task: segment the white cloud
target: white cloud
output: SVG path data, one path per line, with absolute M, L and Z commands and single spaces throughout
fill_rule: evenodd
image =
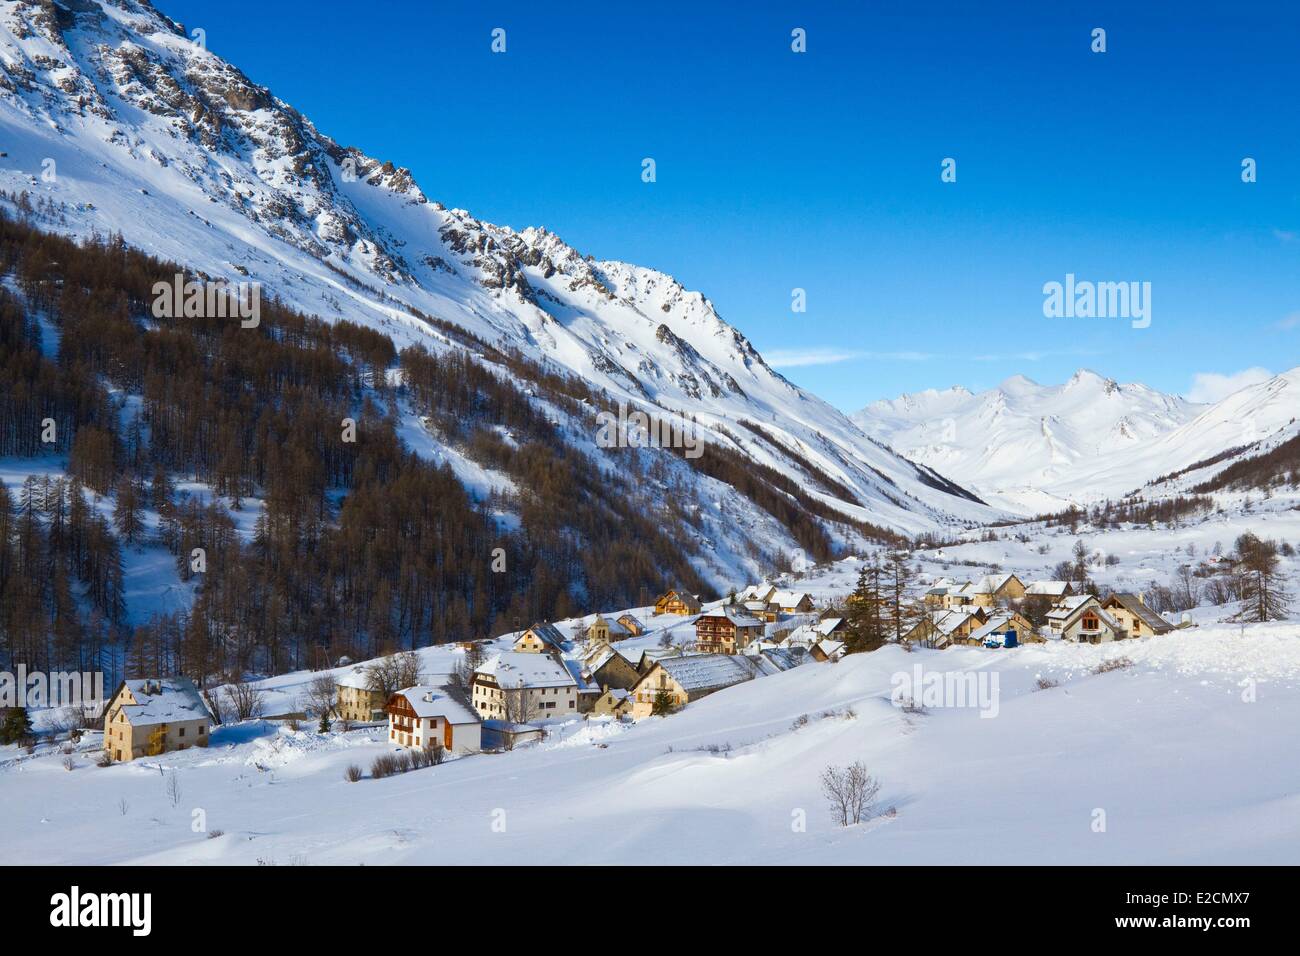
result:
M 1192 386 L 1186 395 L 1190 401 L 1202 403 L 1211 403 L 1219 401 L 1244 387 L 1273 378 L 1273 373 L 1266 369 L 1258 366 L 1230 374 L 1210 373 L 1198 373 L 1194 375 Z
M 1279 330 L 1288 330 L 1300 327 L 1300 310 L 1287 316 L 1275 324 L 1275 328 Z
M 925 361 L 936 357 L 927 353 L 917 352 L 906 352 L 884 353 L 855 350 L 848 350 L 825 347 L 815 347 L 803 349 L 775 349 L 764 352 L 764 357 L 770 366 L 777 368 L 790 368 L 833 364 L 860 359 L 870 359 L 900 361 Z

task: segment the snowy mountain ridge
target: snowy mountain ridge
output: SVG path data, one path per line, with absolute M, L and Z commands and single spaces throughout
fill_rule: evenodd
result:
M 938 476 L 872 440 L 845 416 L 776 373 L 740 332 L 721 319 L 707 298 L 654 269 L 584 256 L 546 228 L 497 226 L 427 198 L 408 170 L 341 145 L 317 130 L 310 120 L 191 39 L 184 29 L 141 0 L 0 2 L 0 189 L 28 195 L 39 226 L 78 237 L 121 232 L 129 244 L 212 278 L 255 282 L 301 311 L 375 326 L 401 346 L 418 343 L 435 350 L 467 347 L 428 321 L 430 316 L 588 381 L 617 399 L 658 412 L 693 417 L 710 439 L 786 473 L 816 469 L 851 494 L 820 495 L 846 516 L 910 533 L 988 520 L 1000 514 Z
M 1046 513 L 1071 504 L 1085 504 L 1125 495 L 1159 478 L 1237 448 L 1241 455 L 1256 454 L 1291 435 L 1300 410 L 1299 367 L 1243 389 L 1211 405 L 1199 404 L 1134 383 L 1122 384 L 1082 368 L 1061 386 L 1042 386 L 1019 374 L 978 395 L 962 387 L 926 391 L 871 403 L 852 417 L 870 434 L 876 435 L 910 458 L 956 477 L 995 505 L 1023 513 Z

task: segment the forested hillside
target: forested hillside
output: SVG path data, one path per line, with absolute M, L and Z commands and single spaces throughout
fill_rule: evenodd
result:
M 707 592 L 688 559 L 683 515 L 654 508 L 622 471 L 640 450 L 609 449 L 600 463 L 560 441 L 554 424 L 516 384 L 526 375 L 530 392 L 576 415 L 595 413 L 587 386 L 487 348 L 503 364 L 493 369 L 452 348 L 438 356 L 418 347 L 398 353 L 387 336 L 345 321 L 327 324 L 270 301 L 255 329 L 230 319 L 153 319 L 149 311 L 153 283 L 184 269 L 134 252 L 117 237 L 80 245 L 0 214 L 0 270 L 12 280 L 0 296 L 0 451 L 11 458 L 35 457 L 46 474 L 0 492 L 0 638 L 6 659 L 49 668 L 97 666 L 106 647 L 133 670 L 183 671 L 199 678 L 232 670 L 278 671 L 328 656 L 369 657 L 384 649 L 479 636 L 586 606 L 624 603 L 669 581 Z M 159 547 L 173 554 L 178 579 L 196 584 L 193 610 L 130 626 L 122 588 L 123 549 Z M 473 497 L 453 472 L 415 455 L 396 435 L 401 402 L 414 402 L 430 423 L 488 467 L 516 479 L 517 495 Z M 252 536 L 240 537 L 235 519 L 245 507 L 260 507 Z M 218 498 L 177 493 L 177 482 L 210 487 Z M 344 419 L 356 422 L 350 441 Z

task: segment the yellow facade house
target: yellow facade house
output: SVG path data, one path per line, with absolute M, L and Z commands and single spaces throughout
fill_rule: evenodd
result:
M 683 591 L 674 589 L 666 592 L 655 602 L 654 615 L 671 614 L 682 616 L 687 616 L 700 613 L 702 607 L 699 601 L 695 596 Z
M 1102 605 L 1103 609 L 1121 625 L 1125 637 L 1143 637 L 1166 634 L 1175 630 L 1175 626 L 1145 604 L 1144 594 L 1120 592 L 1111 594 Z
M 636 617 L 630 613 L 626 613 L 617 617 L 617 622 L 625 628 L 631 636 L 640 636 L 644 634 L 646 630 L 645 625 Z
M 981 607 L 989 608 L 1011 602 L 1017 602 L 1024 598 L 1026 593 L 1026 587 L 1015 574 L 1002 574 L 1000 575 L 988 575 L 963 590 L 962 594 L 969 602 Z
M 214 719 L 196 686 L 188 678 L 171 677 L 125 680 L 110 698 L 104 713 L 104 747 L 113 761 L 123 762 L 196 746 L 207 747 Z
M 521 633 L 514 643 L 514 650 L 523 653 L 560 653 L 564 651 L 566 640 L 561 632 L 553 624 L 545 623 L 536 623 Z
M 339 719 L 354 722 L 372 722 L 385 719 L 385 707 L 387 702 L 383 692 L 372 689 L 370 677 L 365 667 L 358 667 L 337 680 L 337 695 L 336 714 Z
M 637 718 L 647 717 L 653 714 L 657 701 L 663 700 L 671 710 L 723 689 L 758 677 L 757 665 L 744 655 L 712 654 L 700 654 L 661 659 L 653 664 L 631 690 L 632 700 L 632 715 Z

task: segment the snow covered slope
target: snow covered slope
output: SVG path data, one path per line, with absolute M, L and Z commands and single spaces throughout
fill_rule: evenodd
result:
M 334 142 L 294 109 L 191 40 L 185 30 L 140 0 L 48 0 L 35 4 L 4 2 L 0 14 L 0 189 L 27 193 L 37 225 L 74 235 L 121 232 L 130 244 L 215 278 L 262 281 L 266 288 L 302 311 L 374 325 L 403 345 L 418 341 L 433 349 L 458 347 L 425 319 L 435 317 L 590 381 L 619 400 L 696 418 L 712 440 L 727 443 L 759 463 L 808 477 L 807 463 L 840 486 L 824 496 L 844 515 L 910 532 L 986 520 L 996 513 L 943 479 L 871 440 L 849 418 L 775 373 L 740 332 L 722 320 L 706 297 L 651 269 L 586 257 L 544 228 L 510 229 L 428 200 L 408 171 Z
M 1300 367 L 1242 389 L 1212 405 L 1201 405 L 1136 384 L 1120 384 L 1083 369 L 1062 386 L 1041 386 L 1020 375 L 977 395 L 959 386 L 941 391 L 931 390 L 871 404 L 853 416 L 864 429 L 912 459 L 928 465 L 981 494 L 988 502 L 1024 513 L 1046 513 L 1070 503 L 1085 503 L 1122 496 L 1158 479 L 1215 458 L 1215 467 L 1199 468 L 1180 485 L 1203 481 L 1242 456 L 1258 455 L 1295 434 L 1300 413 Z
M 831 664 L 810 664 L 721 691 L 671 716 L 626 724 L 604 718 L 556 723 L 548 740 L 507 753 L 474 755 L 386 779 L 343 780 L 349 763 L 368 769 L 375 756 L 392 751 L 380 729 L 320 734 L 253 720 L 216 729 L 210 746 L 100 769 L 92 765 L 99 734 L 87 735 L 69 773 L 57 746 L 43 746 L 30 757 L 15 746 L 0 747 L 0 843 L 10 864 L 615 864 L 960 864 L 1294 863 L 1300 851 L 1297 798 L 1300 764 L 1288 758 L 1300 709 L 1300 626 L 1280 624 L 1197 629 L 1155 638 L 1098 646 L 1052 643 L 996 652 L 975 648 L 905 653 L 896 646 Z M 890 691 L 918 668 L 925 674 L 980 675 L 998 692 L 984 708 L 930 706 L 921 714 L 891 706 Z M 882 782 L 874 817 L 862 825 L 841 829 L 832 819 L 817 781 L 824 768 L 860 761 Z M 429 672 L 450 669 L 450 648 L 423 650 Z M 1122 657 L 1133 665 L 1096 674 L 1103 661 Z M 202 808 L 207 832 L 192 831 L 193 808 Z M 178 801 L 167 796 L 173 774 Z M 1039 677 L 1057 685 L 1038 691 Z M 1256 690 L 1246 703 L 1243 681 Z

